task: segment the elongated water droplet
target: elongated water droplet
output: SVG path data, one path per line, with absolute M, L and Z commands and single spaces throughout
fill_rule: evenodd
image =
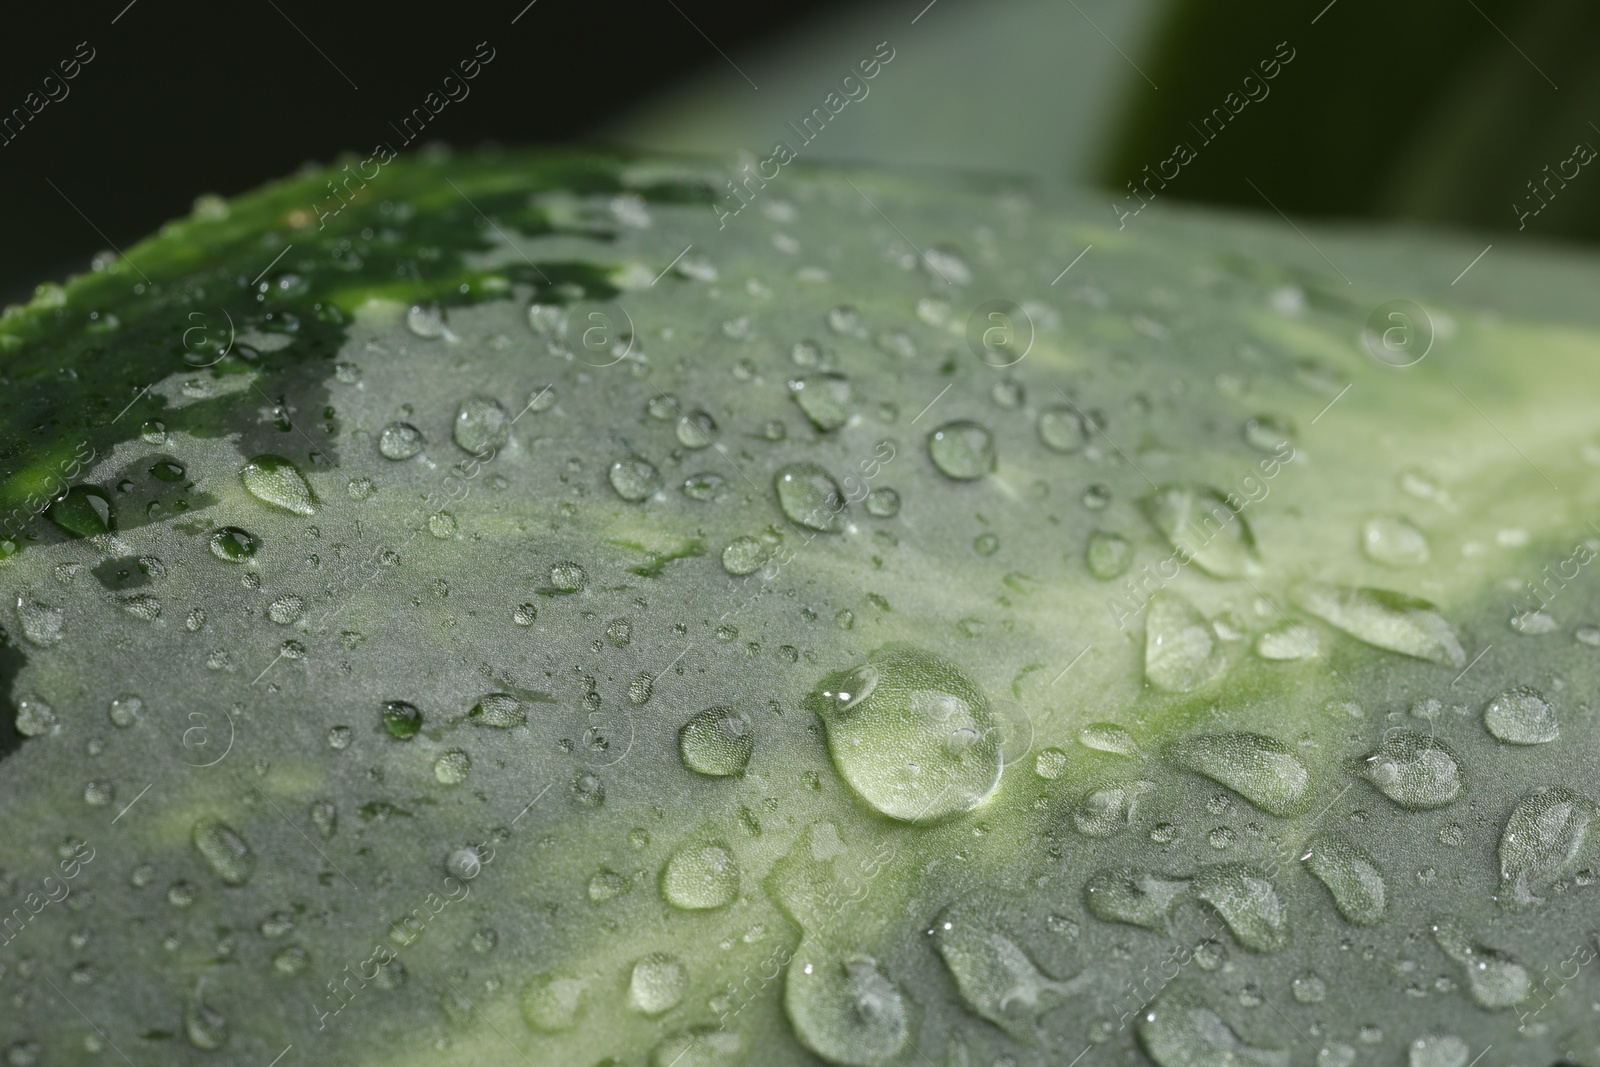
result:
M 1315 633 L 1308 628 L 1296 625 L 1288 625 L 1261 634 L 1254 649 L 1261 658 L 1276 661 L 1286 661 L 1307 659 L 1320 654 Z
M 1235 578 L 1258 572 L 1256 541 L 1247 521 L 1228 503 L 1228 498 L 1215 489 L 1165 486 L 1142 502 L 1143 510 L 1156 529 L 1168 540 L 1183 559 L 1190 559 L 1203 570 L 1216 577 Z
M 1525 907 L 1543 902 L 1534 892 L 1547 888 L 1569 870 L 1578 856 L 1597 811 L 1595 804 L 1587 798 L 1561 787 L 1542 787 L 1533 790 L 1520 800 L 1511 813 L 1499 843 L 1500 887 L 1503 900 L 1512 906 Z
M 1102 580 L 1112 580 L 1124 574 L 1130 567 L 1134 553 L 1133 547 L 1127 539 L 1118 534 L 1096 531 L 1089 536 L 1085 552 L 1085 562 L 1091 574 Z
M 1436 941 L 1444 953 L 1465 968 L 1472 997 L 1481 1006 L 1490 1010 L 1509 1008 L 1528 998 L 1532 988 L 1531 978 L 1525 967 L 1504 953 L 1474 943 L 1454 919 L 1440 919 L 1433 924 L 1432 929 Z
M 1484 723 L 1489 732 L 1498 739 L 1509 744 L 1530 745 L 1547 743 L 1558 739 L 1559 730 L 1553 706 L 1537 691 L 1528 687 L 1515 687 L 1500 694 L 1487 705 L 1484 715 Z
M 1453 752 L 1436 739 L 1411 731 L 1396 731 L 1389 734 L 1379 748 L 1364 759 L 1361 772 L 1379 791 L 1400 806 L 1415 810 L 1443 807 L 1453 802 L 1461 791 L 1463 784 L 1459 763 Z
M 835 767 L 850 787 L 877 811 L 903 821 L 929 821 L 974 808 L 998 786 L 1002 765 L 1000 740 L 987 698 L 958 666 L 927 651 L 897 644 L 874 652 L 866 665 L 826 680 L 807 702 L 822 718 Z
M 1262 872 L 1246 864 L 1229 864 L 1201 870 L 1191 883 L 1194 895 L 1212 906 L 1222 918 L 1240 946 L 1254 952 L 1273 952 L 1283 947 L 1289 939 L 1288 917 L 1274 887 Z
M 191 835 L 193 845 L 215 874 L 228 886 L 241 886 L 248 880 L 255 867 L 255 857 L 245 840 L 232 828 L 212 817 L 203 817 L 194 824 Z
M 1387 888 L 1381 873 L 1371 859 L 1344 840 L 1327 835 L 1311 843 L 1301 858 L 1307 868 L 1329 891 L 1341 915 L 1352 924 L 1365 926 L 1377 924 L 1386 914 Z
M 189 1042 L 198 1049 L 209 1051 L 222 1048 L 227 1043 L 229 1036 L 229 1026 L 223 1014 L 206 1004 L 203 998 L 203 982 L 197 984 L 193 993 L 187 1000 L 184 1013 L 184 1032 Z
M 1308 805 L 1309 770 L 1296 754 L 1280 740 L 1254 733 L 1235 733 L 1220 735 L 1202 735 L 1179 740 L 1167 752 L 1179 765 L 1229 787 L 1263 810 L 1275 815 L 1286 817 L 1301 813 Z
M 1218 677 L 1226 666 L 1226 660 L 1204 616 L 1187 601 L 1172 593 L 1160 590 L 1151 599 L 1146 612 L 1145 677 L 1151 686 L 1169 692 L 1188 692 L 1201 688 Z
M 1365 555 L 1375 562 L 1392 567 L 1415 566 L 1427 562 L 1430 553 L 1426 536 L 1406 519 L 1395 516 L 1379 516 L 1367 519 L 1361 527 L 1361 547 Z
M 292 462 L 280 456 L 264 454 L 253 458 L 241 469 L 241 479 L 247 491 L 262 502 L 298 515 L 309 516 L 316 512 L 316 502 L 309 485 L 304 476 Z
M 115 530 L 115 509 L 109 495 L 99 488 L 91 485 L 77 485 L 69 488 L 54 499 L 46 510 L 47 517 L 65 532 L 75 537 L 87 537 Z
M 894 1059 L 906 1045 L 910 1035 L 906 1004 L 898 987 L 884 975 L 873 958 L 859 955 L 834 956 L 822 947 L 821 943 L 804 942 L 787 968 L 784 999 L 785 1008 L 797 1037 L 807 1048 L 831 1063 L 859 1067 L 877 1067 Z
M 686 845 L 670 857 L 661 875 L 661 893 L 668 903 L 685 910 L 707 910 L 722 907 L 732 902 L 739 892 L 740 872 L 731 850 L 721 841 Z
M 927 442 L 929 456 L 937 469 L 951 479 L 961 481 L 976 480 L 991 472 L 996 466 L 996 452 L 993 434 L 981 424 L 968 420 L 957 420 L 944 424 L 930 433 Z
M 1061 1004 L 1067 997 L 1082 991 L 1091 978 L 1086 971 L 1070 981 L 1057 981 L 1042 971 L 1021 946 L 993 926 L 993 901 L 953 907 L 940 916 L 932 928 L 935 944 L 965 1004 L 978 1015 L 1024 1037 L 1032 1032 L 1041 1014 Z
M 789 384 L 791 395 L 810 422 L 821 432 L 830 432 L 843 426 L 852 414 L 852 389 L 849 380 L 838 374 L 814 374 L 791 380 Z
M 1466 1043 L 1457 1036 L 1430 1034 L 1413 1040 L 1408 1049 L 1408 1067 L 1466 1067 L 1471 1051 Z
M 1166 877 L 1128 867 L 1100 871 L 1092 876 L 1085 887 L 1085 903 L 1091 914 L 1105 921 L 1134 925 L 1155 930 L 1163 930 L 1169 912 L 1174 902 L 1188 890 L 1189 882 L 1184 879 Z
M 1291 598 L 1302 610 L 1373 646 L 1456 668 L 1464 667 L 1466 658 L 1454 630 L 1431 602 L 1402 593 L 1372 588 L 1335 586 L 1319 583 L 1305 583 L 1291 590 Z
M 650 1067 L 738 1067 L 746 1061 L 742 1057 L 744 1040 L 737 1034 L 715 1026 L 705 1025 L 670 1034 L 653 1048 L 650 1057 Z
M 754 748 L 754 726 L 746 715 L 728 707 L 713 707 L 701 712 L 689 720 L 679 732 L 680 753 L 684 764 L 692 770 L 707 776 L 732 776 L 743 772 Z
M 799 526 L 824 533 L 838 533 L 843 531 L 848 521 L 848 505 L 839 486 L 823 468 L 813 463 L 804 462 L 786 465 L 775 474 L 774 484 L 779 504 L 786 517 Z
M 504 693 L 490 693 L 480 698 L 468 714 L 470 720 L 477 724 L 500 729 L 508 729 L 523 725 L 528 721 L 527 708 L 523 701 L 512 695 Z
M 1079 734 L 1079 742 L 1086 747 L 1099 751 L 1126 756 L 1136 756 L 1140 751 L 1132 736 L 1123 728 L 1113 723 L 1092 723 L 1082 728 Z
M 722 566 L 730 575 L 741 576 L 751 574 L 762 568 L 769 558 L 767 546 L 754 537 L 745 536 L 737 538 L 726 546 L 721 555 Z
M 1138 1034 L 1144 1049 L 1159 1067 L 1242 1067 L 1249 1064 L 1258 1067 L 1288 1067 L 1291 1061 L 1289 1051 L 1255 1047 L 1244 1040 L 1216 1013 L 1191 1001 L 1183 994 L 1166 995 L 1140 1016 Z

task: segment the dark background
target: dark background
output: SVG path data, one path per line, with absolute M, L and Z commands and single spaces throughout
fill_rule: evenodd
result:
M 46 106 L 0 154 L 0 305 L 27 295 L 36 281 L 86 269 L 90 256 L 112 243 L 125 247 L 189 210 L 197 193 L 236 194 L 316 160 L 397 138 L 390 128 L 486 39 L 497 55 L 471 84 L 472 95 L 443 109 L 424 137 L 468 146 L 492 139 L 515 145 L 574 140 L 625 105 L 720 57 L 685 14 L 727 52 L 839 5 L 818 0 L 787 0 L 781 5 L 698 0 L 656 0 L 539 0 L 512 26 L 527 0 L 411 5 L 345 0 L 248 0 L 229 4 L 139 0 L 112 24 L 128 0 L 93 0 L 87 3 L 6 5 L 0 31 L 0 113 L 8 113 L 86 39 L 98 54 L 69 84 L 69 96 Z
M 0 154 L 0 305 L 28 296 L 35 282 L 85 269 L 95 251 L 133 243 L 188 210 L 199 192 L 233 195 L 346 150 L 366 152 L 447 75 L 484 40 L 496 51 L 464 101 L 446 106 L 423 136 L 457 145 L 571 143 L 706 66 L 792 36 L 801 26 L 861 10 L 841 0 L 795 0 L 781 5 L 689 0 L 496 0 L 467 5 L 398 5 L 359 0 L 245 0 L 229 5 L 178 0 L 92 0 L 86 3 L 10 6 L 0 27 L 0 116 L 10 112 L 86 40 L 95 59 Z M 1600 146 L 1600 3 L 1559 0 L 1166 0 L 1150 39 L 1128 45 L 1160 91 L 1132 72 L 1089 105 L 1112 114 L 1111 138 L 1092 151 L 1099 183 L 1118 193 L 1143 166 L 1161 160 L 1281 40 L 1290 40 L 1299 58 L 1273 86 L 1274 99 L 1205 148 L 1164 196 L 1268 211 L 1264 198 L 1294 216 L 1408 221 L 1484 232 L 1495 240 L 1600 240 L 1600 167 L 1585 168 L 1524 234 L 1517 232 L 1516 204 L 1532 203 L 1525 185 L 1568 156 L 1579 138 Z M 979 100 L 1008 71 L 975 61 L 947 72 Z M 1054 105 L 1043 99 L 1028 113 L 995 116 L 1052 137 Z M 922 0 L 877 0 L 898 21 L 924 6 Z M 938 114 L 929 114 L 928 137 L 940 137 Z M 951 6 L 993 0 L 941 0 Z

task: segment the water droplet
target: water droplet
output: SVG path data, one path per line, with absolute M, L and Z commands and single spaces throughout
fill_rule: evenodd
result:
M 628 691 L 628 698 L 631 704 L 642 705 L 649 701 L 653 692 L 653 680 L 648 674 L 639 674 L 630 683 Z
M 717 428 L 715 421 L 709 414 L 701 410 L 696 410 L 679 416 L 674 429 L 675 436 L 681 445 L 693 451 L 710 446 L 714 441 Z
M 161 420 L 153 419 L 143 423 L 141 429 L 141 439 L 150 445 L 160 445 L 166 443 L 167 437 L 165 424 Z
M 416 735 L 421 728 L 423 716 L 418 708 L 406 701 L 390 701 L 384 704 L 382 712 L 382 720 L 385 730 L 391 737 L 401 740 L 407 740 Z
M 480 458 L 488 458 L 505 447 L 510 437 L 511 418 L 499 401 L 480 395 L 470 397 L 460 405 L 453 426 L 453 439 L 460 448 Z
M 997 535 L 991 532 L 979 535 L 974 541 L 974 549 L 979 555 L 987 557 L 995 554 L 1001 545 Z
M 930 433 L 927 440 L 929 457 L 939 471 L 955 481 L 977 480 L 995 469 L 997 458 L 993 435 L 985 426 L 969 420 L 957 420 L 944 424 Z
M 1103 510 L 1109 506 L 1112 501 L 1112 494 L 1109 488 L 1102 484 L 1092 484 L 1085 489 L 1081 499 L 1082 505 L 1087 509 L 1094 511 Z
M 722 566 L 730 575 L 741 576 L 753 573 L 761 568 L 769 558 L 766 546 L 756 538 L 745 536 L 736 539 L 725 547 L 721 555 Z
M 679 747 L 682 760 L 689 769 L 708 776 L 729 776 L 742 774 L 754 748 L 754 726 L 746 715 L 729 707 L 712 707 L 694 716 L 679 731 Z
M 469 719 L 479 725 L 502 729 L 508 729 L 523 725 L 528 721 L 527 708 L 523 701 L 513 695 L 505 693 L 490 693 L 480 698 L 468 713 Z
M 1287 1051 L 1255 1047 L 1245 1042 L 1223 1018 L 1210 1009 L 1196 1005 L 1183 994 L 1166 995 L 1140 1016 L 1138 1034 L 1144 1049 L 1159 1067 L 1241 1067 L 1248 1064 L 1257 1067 L 1288 1067 L 1291 1061 Z
M 848 336 L 864 337 L 866 332 L 859 313 L 855 308 L 848 305 L 839 305 L 829 310 L 827 314 L 827 321 L 830 327 L 834 332 Z
M 620 498 L 629 502 L 639 502 L 645 500 L 660 487 L 659 472 L 655 466 L 641 457 L 631 456 L 613 462 L 608 472 L 608 480 Z
M 1100 871 L 1092 876 L 1085 887 L 1085 902 L 1090 913 L 1101 920 L 1160 930 L 1165 927 L 1167 915 L 1174 903 L 1188 888 L 1187 880 L 1162 876 L 1128 867 Z
M 1431 602 L 1401 593 L 1373 588 L 1335 586 L 1318 583 L 1304 583 L 1291 590 L 1291 598 L 1300 608 L 1358 639 L 1374 646 L 1455 668 L 1464 667 L 1466 658 L 1454 630 Z
M 1446 806 L 1455 800 L 1464 785 L 1459 762 L 1452 751 L 1436 739 L 1411 731 L 1396 731 L 1388 734 L 1379 748 L 1364 759 L 1360 773 L 1393 802 L 1412 811 Z
M 143 709 L 143 702 L 141 698 L 135 695 L 128 694 L 115 698 L 110 702 L 109 713 L 110 721 L 119 728 L 126 728 L 132 726 L 138 721 Z
M 580 565 L 569 561 L 562 561 L 551 565 L 547 573 L 547 591 L 555 594 L 568 595 L 582 592 L 586 585 L 586 573 Z
M 111 782 L 103 780 L 94 780 L 87 783 L 83 795 L 85 803 L 91 806 L 102 807 L 111 803 L 115 795 L 115 789 Z
M 1307 972 L 1296 976 L 1291 983 L 1291 992 L 1296 1001 L 1303 1004 L 1313 1004 L 1322 1002 L 1326 996 L 1326 984 L 1322 978 L 1313 972 Z
M 1063 999 L 1081 991 L 1089 976 L 1085 973 L 1068 982 L 1058 981 L 1043 972 L 1019 944 L 992 926 L 993 901 L 973 902 L 971 906 L 950 908 L 935 921 L 932 930 L 936 946 L 963 1000 L 974 1013 L 1024 1037 L 1032 1032 L 1041 1014 L 1059 1005 Z
M 1333 836 L 1324 836 L 1311 843 L 1301 858 L 1306 867 L 1329 891 L 1341 915 L 1352 924 L 1366 926 L 1377 924 L 1385 916 L 1387 888 L 1381 873 L 1371 859 L 1347 842 Z
M 681 492 L 691 499 L 702 502 L 713 502 L 720 496 L 726 485 L 726 480 L 720 475 L 709 472 L 701 472 L 688 476 L 682 484 Z
M 1223 494 L 1214 489 L 1166 486 L 1141 502 L 1143 510 L 1156 529 L 1170 542 L 1183 560 L 1191 560 L 1204 571 L 1216 577 L 1235 578 L 1258 572 L 1256 543 L 1248 523 Z
M 315 513 L 316 503 L 310 487 L 304 476 L 292 462 L 280 456 L 265 454 L 253 457 L 241 470 L 241 479 L 248 493 L 267 504 L 304 517 Z
M 451 749 L 440 755 L 434 763 L 434 774 L 436 781 L 443 785 L 450 786 L 457 785 L 465 781 L 470 774 L 471 762 L 469 755 L 461 749 Z
M 746 1061 L 742 1058 L 743 1040 L 737 1034 L 710 1025 L 696 1027 L 670 1034 L 655 1046 L 650 1055 L 650 1067 L 737 1067 Z
M 74 537 L 87 537 L 115 530 L 115 510 L 109 495 L 99 488 L 91 485 L 77 485 L 69 488 L 54 499 L 46 510 L 47 517 L 65 532 Z
M 804 414 L 818 431 L 830 432 L 843 426 L 849 419 L 853 411 L 853 397 L 851 383 L 839 374 L 814 374 L 792 380 L 788 383 L 791 395 Z
M 669 859 L 661 874 L 661 891 L 665 901 L 678 908 L 688 910 L 703 910 L 719 908 L 731 903 L 739 892 L 740 872 L 731 850 L 721 842 L 689 844 L 674 853 Z
M 1523 635 L 1534 636 L 1552 633 L 1559 629 L 1559 623 L 1548 613 L 1541 610 L 1518 611 L 1508 622 L 1511 629 Z
M 1036 756 L 1034 769 L 1037 776 L 1046 780 L 1058 780 L 1065 771 L 1068 760 L 1065 752 L 1057 748 L 1045 748 Z
M 1085 552 L 1085 560 L 1090 573 L 1100 580 L 1111 580 L 1121 576 L 1128 570 L 1133 559 L 1134 551 L 1130 542 L 1119 534 L 1097 531 L 1089 536 Z
M 1086 747 L 1099 751 L 1126 756 L 1138 755 L 1139 749 L 1133 738 L 1124 728 L 1112 723 L 1093 723 L 1081 728 L 1079 735 L 1079 742 Z
M 1227 864 L 1202 870 L 1194 878 L 1192 888 L 1195 896 L 1209 904 L 1217 911 L 1239 944 L 1251 952 L 1272 952 L 1284 947 L 1289 937 L 1287 914 L 1272 884 L 1262 872 L 1246 864 Z
M 583 997 L 586 987 L 585 981 L 554 975 L 536 975 L 524 988 L 520 997 L 521 1012 L 527 1025 L 536 1031 L 544 1033 L 557 1033 L 571 1029 L 576 1022 L 583 1005 Z
M 1230 788 L 1264 811 L 1283 817 L 1299 814 L 1308 806 L 1309 770 L 1289 746 L 1273 738 L 1253 733 L 1233 733 L 1218 735 L 1203 735 L 1182 739 L 1169 747 L 1168 754 L 1177 764 Z
M 454 536 L 457 528 L 457 521 L 451 512 L 442 510 L 429 516 L 427 522 L 428 530 L 433 537 L 443 540 L 447 540 Z
M 1493 1010 L 1511 1007 L 1528 997 L 1532 984 L 1527 970 L 1510 957 L 1498 951 L 1473 943 L 1454 919 L 1441 919 L 1432 925 L 1433 936 L 1443 952 L 1465 968 L 1472 997 L 1482 1007 Z
M 518 605 L 513 611 L 513 621 L 516 625 L 526 627 L 533 625 L 537 618 L 537 606 L 531 602 Z
M 1492 735 L 1503 742 L 1519 745 L 1534 745 L 1555 741 L 1560 734 L 1553 707 L 1540 693 L 1530 687 L 1515 687 L 1504 692 L 1490 701 L 1485 710 L 1484 725 Z
M 231 526 L 217 529 L 208 539 L 208 547 L 215 557 L 226 562 L 243 563 L 254 556 L 259 546 L 259 541 L 254 535 L 240 528 Z
M 1042 443 L 1053 451 L 1061 453 L 1072 453 L 1082 448 L 1086 442 L 1088 434 L 1084 420 L 1077 412 L 1069 408 L 1056 407 L 1046 409 L 1039 414 L 1037 432 Z
M 843 531 L 848 521 L 848 506 L 840 487 L 823 468 L 813 463 L 803 462 L 788 465 L 780 469 L 773 479 L 780 508 L 791 521 L 802 527 L 824 533 L 838 533 Z
M 1361 547 L 1367 557 L 1377 563 L 1392 567 L 1416 566 L 1428 561 L 1429 547 L 1424 533 L 1406 519 L 1396 516 L 1378 516 L 1367 519 L 1361 526 Z
M 835 767 L 851 788 L 876 810 L 903 821 L 929 821 L 976 807 L 998 787 L 1003 758 L 988 699 L 959 667 L 945 659 L 914 647 L 891 645 L 872 653 L 868 664 L 826 680 L 807 702 L 822 718 Z
M 1264 659 L 1275 661 L 1289 661 L 1307 659 L 1320 654 L 1316 634 L 1305 626 L 1287 625 L 1262 633 L 1255 645 L 1256 654 Z
M 873 958 L 852 954 L 840 959 L 829 956 L 817 943 L 805 942 L 789 965 L 786 977 L 784 1005 L 796 1035 L 807 1048 L 831 1063 L 873 1067 L 888 1063 L 900 1053 L 910 1039 L 907 1006 L 898 987 L 884 975 Z
M 901 500 L 899 493 L 892 488 L 882 487 L 871 490 L 865 499 L 864 505 L 867 512 L 875 518 L 890 518 L 895 516 L 900 512 Z
M 1500 886 L 1502 897 L 1508 895 L 1511 906 L 1526 907 L 1543 902 L 1534 892 L 1547 888 L 1564 874 L 1576 859 L 1597 811 L 1595 804 L 1587 798 L 1561 787 L 1540 787 L 1530 792 L 1519 801 L 1510 815 L 1499 842 Z
M 1293 445 L 1293 431 L 1284 421 L 1270 414 L 1264 414 L 1246 421 L 1242 428 L 1245 441 L 1253 447 L 1263 452 L 1272 453 L 1280 453 Z
M 661 953 L 653 953 L 635 963 L 630 976 L 628 996 L 629 1007 L 650 1017 L 660 1015 L 674 1007 L 682 1000 L 687 987 L 687 970 L 677 958 Z
M 255 867 L 255 857 L 245 840 L 232 828 L 212 817 L 203 817 L 193 824 L 191 835 L 192 844 L 215 874 L 228 886 L 241 886 L 248 880 Z
M 446 324 L 443 309 L 435 302 L 429 301 L 414 304 L 408 309 L 405 320 L 408 329 L 416 336 L 427 339 L 453 339 L 453 335 Z
M 312 823 L 324 839 L 330 839 L 336 834 L 338 819 L 337 808 L 331 801 L 321 800 L 312 803 L 309 810 Z
M 182 481 L 186 474 L 185 466 L 172 459 L 163 459 L 155 462 L 148 469 L 150 474 L 158 480 L 169 483 L 176 483 Z
M 229 1032 L 227 1020 L 221 1013 L 207 1005 L 202 998 L 203 981 L 198 983 L 192 995 L 187 1001 L 184 1014 L 184 1029 L 187 1039 L 196 1048 L 209 1051 L 221 1048 L 228 1042 Z
M 424 445 L 424 439 L 420 429 L 408 423 L 396 421 L 384 426 L 380 432 L 378 444 L 379 453 L 385 458 L 394 461 L 404 460 L 413 457 L 421 451 Z
M 1140 796 L 1154 789 L 1154 783 L 1146 781 L 1136 781 L 1128 783 L 1114 783 L 1090 792 L 1072 813 L 1073 822 L 1079 832 L 1091 837 L 1109 837 L 1127 828 L 1136 816 Z
M 1148 683 L 1156 688 L 1170 692 L 1188 692 L 1203 687 L 1220 675 L 1226 664 L 1225 656 L 1216 643 L 1212 630 L 1202 614 L 1184 599 L 1165 591 L 1158 591 L 1150 600 L 1146 614 L 1145 676 Z
M 582 807 L 594 809 L 603 805 L 605 797 L 605 789 L 603 781 L 595 774 L 588 772 L 581 772 L 574 779 L 570 788 L 574 801 Z

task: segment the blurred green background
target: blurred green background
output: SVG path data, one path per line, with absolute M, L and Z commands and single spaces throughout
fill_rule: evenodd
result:
M 850 105 L 802 154 L 803 158 L 1030 174 L 1104 187 L 1116 197 L 1187 142 L 1196 153 L 1159 197 L 1271 212 L 1265 198 L 1291 216 L 1398 221 L 1499 232 L 1504 240 L 1589 241 L 1600 236 L 1600 177 L 1573 155 L 1580 142 L 1600 146 L 1600 5 L 1546 0 L 1341 0 L 1286 4 L 1252 0 L 985 0 L 892 0 L 829 13 L 777 42 L 712 62 L 701 75 L 610 123 L 602 136 L 641 147 L 765 156 L 790 121 L 808 113 L 858 58 L 886 39 L 897 53 L 863 101 Z M 1243 83 L 1282 43 L 1295 57 L 1269 82 Z M 1196 130 L 1215 108 L 1227 108 L 1231 91 L 1238 113 L 1208 142 Z M 1261 98 L 1238 107 L 1246 88 Z

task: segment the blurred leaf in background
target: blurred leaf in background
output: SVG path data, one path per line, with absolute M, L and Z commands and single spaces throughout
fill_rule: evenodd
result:
M 1196 156 L 1160 192 L 1161 197 L 1270 211 L 1267 200 L 1291 215 L 1407 221 L 1517 233 L 1541 239 L 1600 238 L 1600 178 L 1573 157 L 1579 143 L 1600 146 L 1600 67 L 1591 56 L 1600 35 L 1600 5 L 1544 0 L 1415 0 L 1401 5 L 1365 0 L 1281 4 L 1258 0 L 1162 3 L 1157 0 L 999 0 L 982 4 L 893 0 L 822 19 L 738 60 L 761 72 L 758 92 L 725 63 L 625 115 L 603 132 L 614 141 L 662 150 L 765 154 L 788 120 L 808 113 L 855 60 L 882 39 L 897 49 L 895 64 L 873 84 L 872 95 L 805 148 L 807 159 L 1018 173 L 1105 187 L 1117 196 L 1187 142 Z M 1210 141 L 1197 128 L 1273 56 L 1284 42 L 1294 58 Z

